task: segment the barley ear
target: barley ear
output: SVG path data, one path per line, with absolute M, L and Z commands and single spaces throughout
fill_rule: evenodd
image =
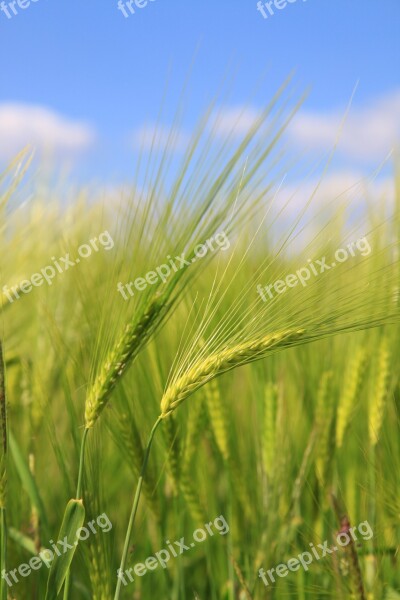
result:
M 229 439 L 229 421 L 230 421 L 227 409 L 221 398 L 217 381 L 213 380 L 205 387 L 206 404 L 214 437 L 221 455 L 225 461 L 229 461 L 230 455 L 228 437 Z
M 362 347 L 358 347 L 354 355 L 347 366 L 344 377 L 342 390 L 339 402 L 337 414 L 336 437 L 336 444 L 337 448 L 341 448 L 346 431 L 350 421 L 361 383 L 363 370 L 366 360 L 366 350 Z
M 186 503 L 191 516 L 195 523 L 201 523 L 205 522 L 206 516 L 205 511 L 199 497 L 199 493 L 195 485 L 191 468 L 193 458 L 198 448 L 201 437 L 206 428 L 207 415 L 205 409 L 205 404 L 201 398 L 198 402 L 194 403 L 188 414 L 187 427 L 184 446 L 184 450 L 181 454 L 181 468 L 179 480 L 179 488 Z
M 272 350 L 289 346 L 304 336 L 306 330 L 296 330 L 292 329 L 270 334 L 258 340 L 247 341 L 221 350 L 203 359 L 196 361 L 185 373 L 170 384 L 163 396 L 161 403 L 161 413 L 160 418 L 164 419 L 172 412 L 186 399 L 198 389 L 216 377 L 227 371 L 262 358 Z
M 243 476 L 238 462 L 232 455 L 229 445 L 229 431 L 231 428 L 231 422 L 230 415 L 221 397 L 219 386 L 216 380 L 211 380 L 205 388 L 206 403 L 215 442 L 228 470 L 230 477 L 233 492 L 241 504 L 242 508 L 249 520 L 253 515 L 250 509 L 250 504 L 245 485 Z
M 140 477 L 140 473 L 144 458 L 144 450 L 140 435 L 134 419 L 125 413 L 121 413 L 118 423 L 118 431 L 115 435 L 120 435 L 122 439 L 118 440 L 123 451 L 126 455 L 130 467 L 136 479 Z M 156 487 L 153 475 L 149 467 L 146 476 L 143 481 L 143 495 L 148 506 L 157 522 L 161 520 L 160 510 L 157 496 L 154 492 Z
M 191 410 L 188 411 L 187 428 L 185 439 L 184 450 L 182 454 L 182 470 L 185 471 L 190 469 L 191 462 L 197 450 L 203 434 L 207 426 L 207 416 L 205 408 L 205 404 L 201 398 L 198 402 L 194 403 Z
M 89 573 L 91 584 L 91 596 L 92 600 L 109 600 L 112 594 L 110 582 L 107 576 L 107 571 L 108 565 L 105 565 L 104 556 L 101 552 L 101 548 L 95 548 L 94 545 L 98 541 L 96 540 L 90 543 L 88 552 L 89 556 L 89 562 L 90 566 Z
M 206 514 L 199 498 L 199 494 L 193 483 L 192 476 L 188 470 L 182 470 L 179 482 L 180 490 L 188 507 L 191 517 L 195 523 L 204 523 L 206 520 Z
M 151 332 L 160 315 L 165 303 L 158 298 L 153 299 L 148 309 L 139 320 L 135 320 L 127 325 L 123 333 L 115 346 L 108 355 L 87 395 L 85 407 L 85 428 L 88 429 L 92 428 L 102 412 L 108 401 L 111 393 L 118 382 L 127 370 L 139 351 L 148 339 Z
M 375 379 L 370 397 L 369 408 L 369 436 L 372 447 L 378 443 L 380 434 L 382 427 L 388 390 L 389 371 L 390 361 L 390 352 L 387 339 L 383 338 L 379 346 L 376 367 Z
M 357 600 L 367 600 L 363 578 L 355 543 L 353 538 L 349 537 L 350 526 L 350 522 L 347 516 L 344 516 L 341 520 L 341 526 L 340 533 L 346 533 L 350 540 L 347 546 L 343 550 L 344 554 L 348 556 L 348 562 L 349 570 L 351 575 L 353 596 Z

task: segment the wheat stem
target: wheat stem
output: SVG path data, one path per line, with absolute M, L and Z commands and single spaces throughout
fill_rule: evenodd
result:
M 88 435 L 89 429 L 85 428 L 82 439 L 80 453 L 79 465 L 77 486 L 76 493 L 76 498 L 80 499 L 82 495 L 82 486 L 84 466 L 86 444 Z M 68 600 L 70 587 L 70 582 L 71 572 L 69 567 L 65 580 L 63 598 L 64 600 Z
M 123 573 L 125 569 L 131 536 L 139 503 L 143 481 L 155 432 L 161 422 L 161 417 L 159 417 L 155 423 L 150 433 L 147 445 L 145 450 L 143 463 L 135 494 L 125 538 L 123 553 L 121 559 L 120 567 L 118 573 Z M 121 588 L 122 579 L 118 577 L 114 598 L 114 600 L 119 600 Z
M 89 429 L 85 428 L 82 439 L 81 445 L 79 465 L 78 476 L 76 496 L 77 499 L 80 499 L 82 495 L 82 484 L 84 467 L 85 453 L 86 444 L 89 431 Z

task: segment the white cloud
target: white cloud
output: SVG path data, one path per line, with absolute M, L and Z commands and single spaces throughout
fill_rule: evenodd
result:
M 28 144 L 41 151 L 75 151 L 87 148 L 95 140 L 95 130 L 86 123 L 70 119 L 44 106 L 18 103 L 5 103 L 0 105 L 0 158 L 7 159 L 13 156 Z
M 313 240 L 321 241 L 326 234 L 323 228 L 327 221 L 337 219 L 344 232 L 351 236 L 361 237 L 367 233 L 371 227 L 369 212 L 371 206 L 379 204 L 381 209 L 387 217 L 393 209 L 395 200 L 395 184 L 392 177 L 384 175 L 368 178 L 360 172 L 348 170 L 338 170 L 324 176 L 321 182 L 313 176 L 309 179 L 283 184 L 275 199 L 271 214 L 271 219 L 276 218 L 277 230 L 286 234 L 293 226 L 301 214 L 301 221 L 296 227 L 296 234 L 290 244 L 290 252 L 295 253 L 303 248 Z
M 172 127 L 170 127 L 148 123 L 133 132 L 132 138 L 134 147 L 140 150 L 147 151 L 152 149 L 155 150 L 163 150 L 167 148 L 172 151 L 184 151 L 190 140 L 189 136 L 182 131 Z
M 212 127 L 215 134 L 226 136 L 231 134 L 235 136 L 241 136 L 247 133 L 260 117 L 260 112 L 252 107 L 238 107 L 231 107 L 221 108 L 214 116 Z
M 349 170 L 340 170 L 324 176 L 322 180 L 312 179 L 295 183 L 283 184 L 278 196 L 279 200 L 277 204 L 281 207 L 288 202 L 288 210 L 301 210 L 313 196 L 308 212 L 318 211 L 323 207 L 331 206 L 337 209 L 339 205 L 347 205 L 352 207 L 365 206 L 369 198 L 373 198 L 377 201 L 384 198 L 389 204 L 393 206 L 395 190 L 393 178 L 386 176 L 373 177 L 369 178 L 360 172 Z
M 378 99 L 361 108 L 351 108 L 340 136 L 338 151 L 351 158 L 367 162 L 384 160 L 388 153 L 399 145 L 400 133 L 400 90 L 399 90 Z M 300 111 L 289 126 L 288 131 L 289 136 L 295 144 L 307 150 L 329 150 L 333 145 L 338 135 L 343 114 L 337 110 L 327 112 Z

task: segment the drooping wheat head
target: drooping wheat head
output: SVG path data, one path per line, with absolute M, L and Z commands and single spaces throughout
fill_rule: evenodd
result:
M 161 417 L 165 418 L 177 408 L 181 403 L 198 389 L 214 378 L 234 368 L 262 358 L 271 350 L 289 346 L 304 336 L 305 330 L 289 330 L 267 335 L 263 339 L 240 344 L 211 355 L 203 360 L 193 364 L 191 368 L 168 387 L 161 401 Z
M 138 353 L 145 344 L 154 330 L 156 324 L 160 321 L 163 311 L 166 307 L 166 303 L 160 298 L 154 298 L 145 314 L 137 321 L 127 324 L 122 335 L 110 352 L 106 360 L 102 365 L 98 374 L 93 384 L 89 389 L 87 396 L 85 407 L 85 425 L 86 429 L 92 428 L 103 410 L 110 396 L 118 381 L 124 374 Z

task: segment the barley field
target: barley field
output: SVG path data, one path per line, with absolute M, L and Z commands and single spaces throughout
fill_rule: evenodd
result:
M 395 160 L 392 165 L 393 194 L 371 195 L 368 180 L 339 197 L 317 200 L 312 193 L 302 206 L 284 193 L 285 167 L 281 168 L 278 140 L 292 113 L 273 115 L 271 106 L 235 145 L 227 135 L 218 148 L 200 134 L 193 137 L 181 164 L 172 179 L 167 154 L 148 157 L 145 185 L 101 195 L 75 189 L 66 202 L 36 174 L 29 151 L 22 151 L 2 174 L 0 203 L 1 311 L 0 397 L 1 411 L 1 600 L 46 599 L 226 600 L 301 599 L 395 600 L 400 598 L 400 494 L 399 281 L 400 189 Z

